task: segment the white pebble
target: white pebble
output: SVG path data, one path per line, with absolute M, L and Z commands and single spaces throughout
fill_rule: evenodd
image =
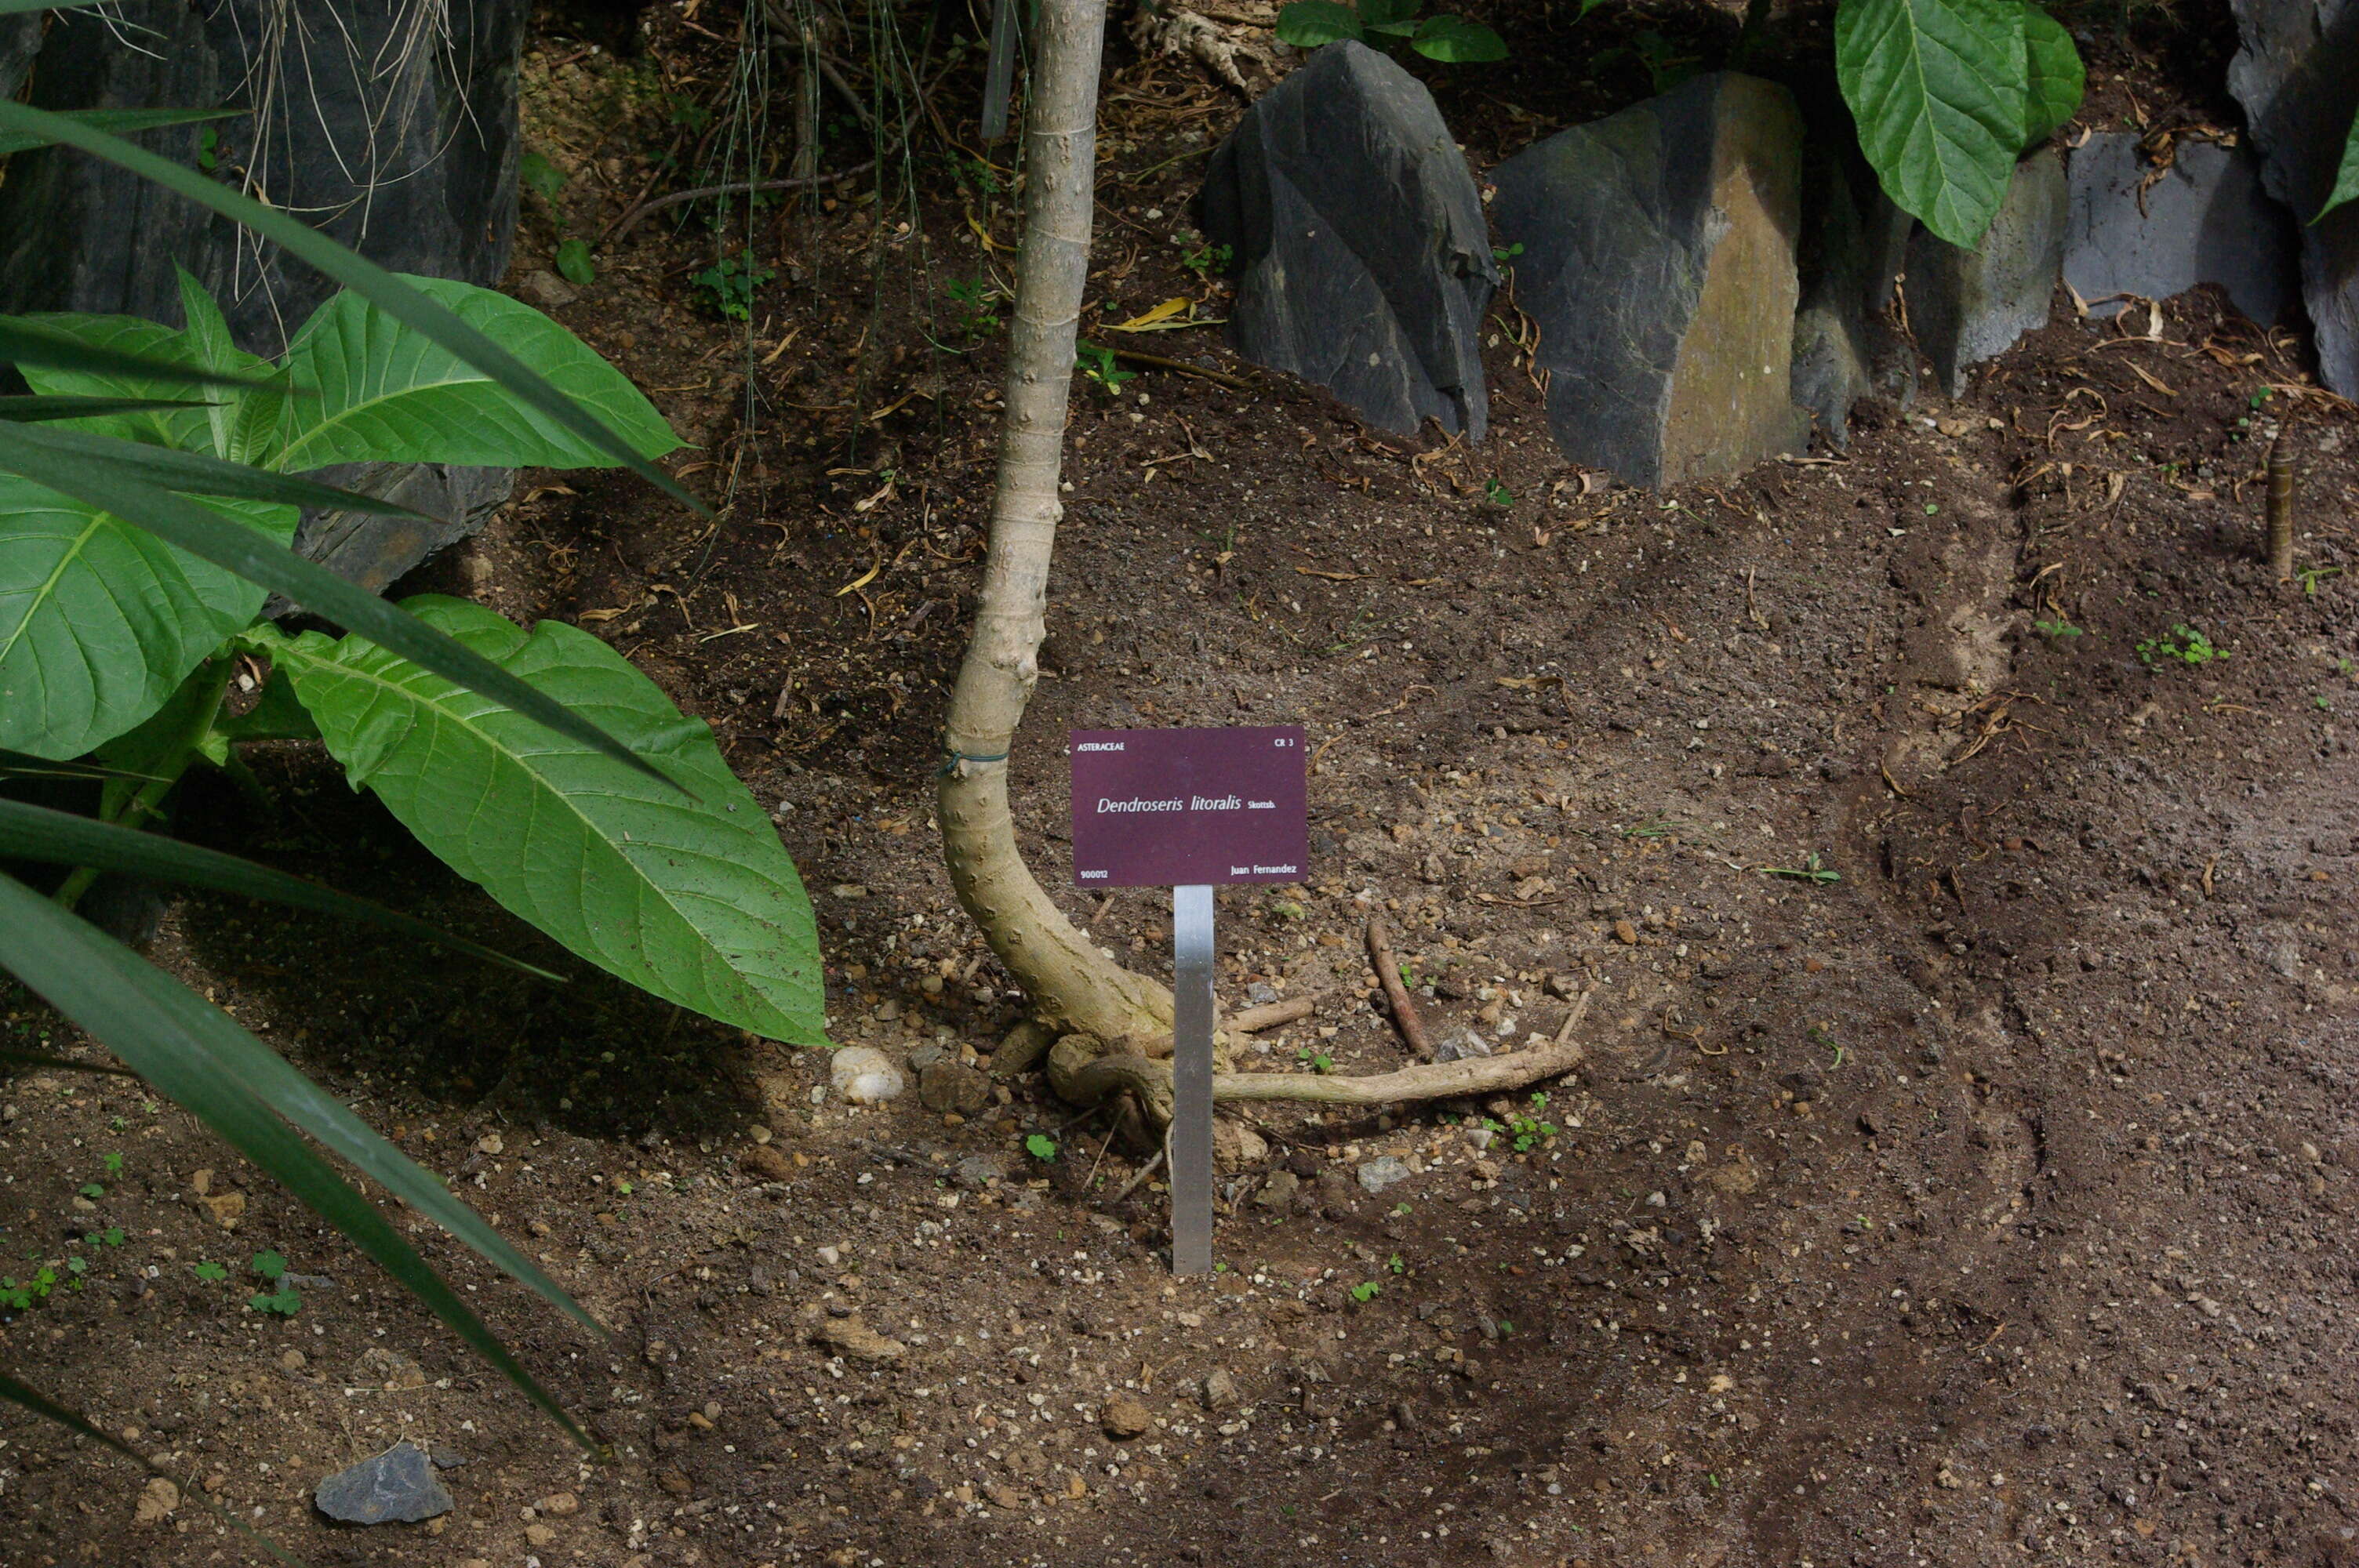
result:
M 877 1104 L 897 1098 L 906 1089 L 906 1077 L 899 1067 L 875 1047 L 854 1046 L 837 1051 L 831 1063 L 831 1081 L 837 1094 L 855 1104 Z

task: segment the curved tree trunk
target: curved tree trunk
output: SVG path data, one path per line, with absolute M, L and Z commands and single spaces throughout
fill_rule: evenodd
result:
M 1173 1009 L 1169 990 L 1114 964 L 1067 920 L 1023 864 L 1016 845 L 1007 789 L 1008 756 L 1037 676 L 1052 548 L 1060 512 L 1059 477 L 1093 217 L 1094 127 L 1105 0 L 1040 0 L 1032 89 L 1027 103 L 1027 222 L 1009 341 L 1002 444 L 977 622 L 950 706 L 938 805 L 948 867 L 962 903 L 1044 1022 L 1110 1040 L 1170 1032 Z

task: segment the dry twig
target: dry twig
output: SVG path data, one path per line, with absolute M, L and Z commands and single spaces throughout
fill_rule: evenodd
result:
M 1431 1062 L 1436 1054 L 1400 976 L 1398 965 L 1391 949 L 1386 927 L 1380 917 L 1372 917 L 1367 927 L 1366 940 L 1370 955 L 1399 1032 L 1414 1054 L 1423 1061 Z

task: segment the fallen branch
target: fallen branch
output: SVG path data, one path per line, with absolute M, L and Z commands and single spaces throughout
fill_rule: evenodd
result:
M 1226 1029 L 1233 1033 L 1253 1033 L 1265 1031 L 1310 1016 L 1316 1011 L 1316 1000 L 1310 998 L 1298 998 L 1249 1008 L 1230 1016 L 1226 1021 Z
M 1388 935 L 1381 917 L 1371 917 L 1365 937 L 1371 957 L 1397 1026 L 1410 1049 L 1422 1060 L 1431 1062 L 1436 1054 L 1400 976 L 1398 966 L 1389 944 Z
M 1152 368 L 1201 378 L 1235 390 L 1250 390 L 1250 384 L 1244 378 L 1182 361 L 1116 347 L 1111 351 L 1117 361 L 1143 365 Z

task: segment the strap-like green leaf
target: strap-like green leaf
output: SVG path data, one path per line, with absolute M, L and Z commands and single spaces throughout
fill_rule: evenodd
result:
M 2027 121 L 2026 49 L 2022 5 L 2016 0 L 1841 0 L 1835 25 L 1836 65 L 1842 92 L 1857 124 L 1863 149 L 1887 195 L 1940 237 L 1962 248 L 1976 245 L 1999 209 L 2014 172 Z
M 253 355 L 234 354 L 219 361 L 207 357 L 192 334 L 132 316 L 59 313 L 0 320 L 106 353 L 125 355 L 147 364 L 167 363 L 186 375 L 236 378 L 272 385 L 212 385 L 193 406 L 93 419 L 84 428 L 183 451 L 203 451 L 228 458 L 213 433 L 247 397 L 269 400 L 274 407 L 284 402 L 284 377 L 274 365 Z M 158 399 L 188 396 L 171 382 L 158 376 L 112 369 L 27 365 L 19 367 L 33 393 L 47 395 Z
M 590 721 L 376 597 L 196 503 L 100 464 L 70 460 L 26 439 L 26 431 L 0 423 L 0 470 L 9 470 L 145 529 L 168 543 L 375 640 L 448 678 L 482 691 L 552 730 L 669 785 L 659 772 Z M 41 755 L 42 747 L 5 738 L 6 719 L 16 699 L 0 689 L 0 743 Z M 194 666 L 193 661 L 172 676 L 175 681 Z
M 370 902 L 235 857 L 157 835 L 26 803 L 0 798 L 0 860 L 14 859 L 95 869 L 191 884 L 359 921 L 549 980 L 561 980 L 561 977 Z
M 550 620 L 528 634 L 490 610 L 458 600 L 422 595 L 404 606 L 548 695 L 598 720 L 697 792 L 696 803 L 663 791 L 439 676 L 356 637 L 334 641 L 314 632 L 268 646 L 355 786 L 365 784 L 438 857 L 577 954 L 656 995 L 776 1040 L 826 1044 L 816 933 L 806 892 L 768 817 L 723 762 L 705 723 L 682 717 L 651 680 L 594 636 Z
M 0 420 L 22 422 L 86 419 L 118 414 L 209 408 L 212 405 L 202 400 L 70 395 L 0 395 Z
M 79 756 L 147 721 L 206 656 L 251 622 L 266 599 L 264 589 L 56 487 L 5 471 L 16 466 L 0 460 L 0 746 L 55 760 Z M 173 495 L 172 503 L 259 546 L 276 546 L 294 536 L 296 510 L 234 499 L 198 503 Z M 99 465 L 31 440 L 49 427 L 0 423 L 0 444 L 19 443 L 63 476 L 93 477 Z
M 608 427 L 475 329 L 408 283 L 305 225 L 193 171 L 113 136 L 17 103 L 0 101 L 0 128 L 40 135 L 99 156 L 253 230 L 371 301 L 384 311 L 484 372 L 511 393 L 611 457 L 633 469 L 702 516 L 709 509 L 636 450 L 628 438 Z
M 66 371 L 131 377 L 176 384 L 261 384 L 208 372 L 164 359 L 111 350 L 53 330 L 39 319 L 0 317 L 0 361 L 19 367 L 50 367 Z M 0 101 L 0 110 L 23 107 Z
M 294 337 L 286 363 L 299 399 L 291 409 L 288 444 L 275 465 L 292 470 L 354 461 L 436 461 L 493 467 L 606 467 L 615 460 L 605 449 L 519 400 L 483 371 L 357 295 L 342 293 L 327 300 Z M 553 384 L 575 406 L 592 412 L 642 456 L 659 456 L 680 444 L 667 424 L 627 378 L 562 327 L 531 308 L 494 291 L 451 280 L 405 276 L 404 280 Z
M 2313 222 L 2320 221 L 2343 204 L 2359 199 L 2359 114 L 2354 114 L 2354 119 L 2347 136 L 2335 185 Z
M 592 1446 L 568 1415 L 397 1231 L 279 1117 L 310 1123 L 324 1105 L 352 1115 L 222 1012 L 96 929 L 5 875 L 0 875 L 0 965 L 110 1049 L 165 1097 L 184 1108 L 321 1216 L 382 1267 L 585 1447 Z M 410 1171 L 408 1184 L 421 1193 L 440 1184 L 394 1151 L 391 1156 Z M 286 1076 L 267 1072 L 263 1058 L 277 1063 Z M 290 1094 L 286 1076 L 301 1087 Z
M 156 109 L 60 111 L 60 117 L 94 129 L 119 134 L 136 134 L 141 131 L 242 116 L 245 110 L 203 110 Z M 50 138 L 27 133 L 0 133 L 0 157 L 53 144 Z M 0 15 L 8 14 L 5 0 L 0 0 Z
M 417 511 L 388 501 L 196 452 L 177 450 L 80 430 L 42 428 L 19 431 L 20 438 L 68 457 L 108 462 L 127 476 L 180 493 L 234 498 L 313 508 L 331 508 L 423 518 Z
M 2027 70 L 2026 121 L 2023 145 L 2027 149 L 2042 144 L 2078 112 L 2085 90 L 2085 69 L 2069 32 L 2044 10 L 2022 0 Z

